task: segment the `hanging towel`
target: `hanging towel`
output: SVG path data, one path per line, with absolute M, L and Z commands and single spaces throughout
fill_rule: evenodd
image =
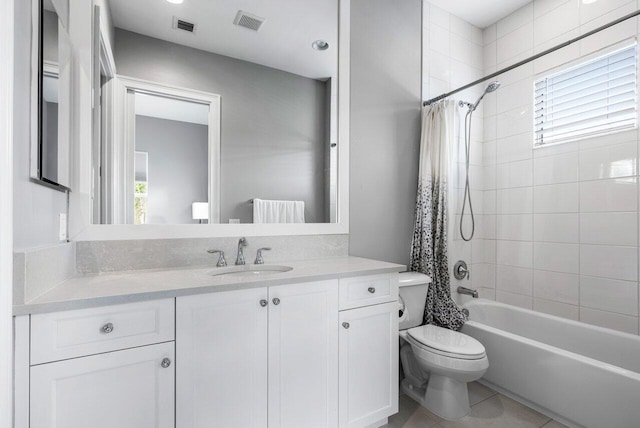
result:
M 253 204 L 253 215 L 254 223 L 305 223 L 304 214 L 304 207 L 305 205 L 303 201 L 262 200 L 254 197 Z

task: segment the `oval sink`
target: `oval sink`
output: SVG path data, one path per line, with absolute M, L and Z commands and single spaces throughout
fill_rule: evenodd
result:
M 267 275 L 291 271 L 293 268 L 289 266 L 279 265 L 257 265 L 234 266 L 229 266 L 227 267 L 214 269 L 206 272 L 207 275 L 216 276 L 256 276 Z

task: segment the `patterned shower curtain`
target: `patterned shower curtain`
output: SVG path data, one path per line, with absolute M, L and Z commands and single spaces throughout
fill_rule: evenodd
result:
M 428 289 L 424 317 L 424 324 L 433 324 L 455 330 L 459 330 L 467 318 L 451 298 L 447 251 L 447 202 L 449 159 L 449 150 L 453 136 L 455 102 L 444 100 L 423 108 L 419 174 L 414 229 L 409 270 L 427 274 L 433 280 Z

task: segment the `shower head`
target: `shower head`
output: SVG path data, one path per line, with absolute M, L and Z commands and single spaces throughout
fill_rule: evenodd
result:
M 499 81 L 494 81 L 489 84 L 476 102 L 471 108 L 473 112 L 478 106 L 481 101 L 487 93 L 490 93 L 496 91 L 500 86 L 501 85 Z

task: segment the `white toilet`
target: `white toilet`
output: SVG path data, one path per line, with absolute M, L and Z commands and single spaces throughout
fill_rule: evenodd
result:
M 428 276 L 415 272 L 400 273 L 400 325 L 401 349 L 400 353 L 404 375 L 401 385 L 403 392 L 440 417 L 447 419 L 456 419 L 466 416 L 470 411 L 467 383 L 481 378 L 489 366 L 484 346 L 477 340 L 462 333 L 431 325 L 422 325 L 426 296 L 430 280 Z

